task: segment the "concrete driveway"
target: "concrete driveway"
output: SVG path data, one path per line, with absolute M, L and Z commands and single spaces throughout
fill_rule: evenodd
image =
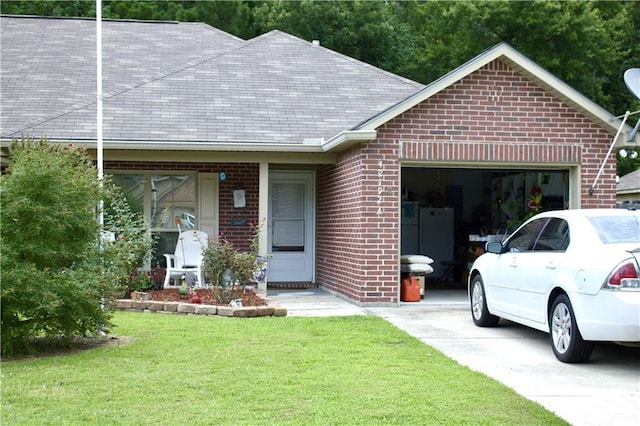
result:
M 289 316 L 363 315 L 370 314 L 381 317 L 465 366 L 498 380 L 525 397 L 540 404 L 575 426 L 612 424 L 619 425 L 636 425 L 640 420 L 640 348 L 631 348 L 598 343 L 588 364 L 565 364 L 556 360 L 549 343 L 548 335 L 504 320 L 495 328 L 479 328 L 472 323 L 465 290 L 429 290 L 424 300 L 416 303 L 403 303 L 398 307 L 362 308 L 319 289 L 299 291 L 268 292 L 270 296 L 287 308 Z

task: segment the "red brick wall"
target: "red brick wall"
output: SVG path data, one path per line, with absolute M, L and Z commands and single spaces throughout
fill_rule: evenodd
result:
M 511 169 L 534 162 L 581 166 L 581 207 L 611 207 L 615 205 L 615 157 L 609 158 L 593 197 L 588 193 L 613 136 L 559 99 L 554 97 L 499 61 L 495 61 L 379 128 L 377 141 L 349 149 L 339 155 L 337 166 L 320 166 L 318 173 L 317 281 L 319 285 L 343 294 L 362 304 L 397 302 L 399 278 L 398 263 L 398 239 L 399 161 L 404 160 L 465 163 L 470 165 L 480 162 L 509 165 Z M 378 190 L 382 197 L 378 205 Z
M 258 223 L 259 185 L 259 165 L 254 163 L 242 164 L 230 163 L 224 164 L 172 162 L 172 163 L 105 161 L 105 170 L 120 170 L 143 171 L 151 170 L 160 172 L 165 171 L 179 171 L 209 173 L 218 173 L 225 170 L 227 176 L 227 180 L 219 182 L 219 207 L 220 233 L 237 247 L 242 250 L 248 250 L 251 236 L 251 230 L 249 223 Z M 239 209 L 233 207 L 233 189 L 245 189 L 246 207 Z M 247 223 L 243 225 L 233 225 L 243 220 Z
M 401 158 L 407 160 L 509 163 L 514 165 L 541 162 L 581 165 L 581 207 L 615 207 L 616 161 L 614 154 L 608 159 L 593 196 L 589 195 L 589 190 L 613 139 L 612 135 L 558 98 L 554 97 L 500 61 L 495 61 L 384 125 L 377 134 L 382 138 L 394 138 L 402 143 Z
M 259 212 L 259 164 L 231 164 L 224 167 L 227 174 L 227 180 L 219 183 L 219 199 L 220 231 L 224 238 L 233 243 L 238 249 L 245 250 L 250 250 L 251 229 L 250 224 L 257 224 Z M 245 189 L 246 208 L 234 208 L 233 199 L 233 189 Z M 239 221 L 246 221 L 245 225 L 233 225 Z
M 318 173 L 317 281 L 321 286 L 343 294 L 362 304 L 397 303 L 397 277 L 399 221 L 398 214 L 398 145 L 394 143 L 375 142 L 362 145 L 341 153 L 336 166 L 321 166 Z

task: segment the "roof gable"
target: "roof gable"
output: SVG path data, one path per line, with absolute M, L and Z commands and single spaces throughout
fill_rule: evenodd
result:
M 526 57 L 506 43 L 500 43 L 428 85 L 423 89 L 378 115 L 373 117 L 358 125 L 356 129 L 367 130 L 374 129 L 438 93 L 448 88 L 462 79 L 484 67 L 495 60 L 501 60 L 508 66 L 521 74 L 543 89 L 549 92 L 586 116 L 614 135 L 622 122 L 604 109 Z M 616 143 L 620 145 L 624 144 L 631 130 L 630 126 L 625 126 L 626 134 L 618 138 Z

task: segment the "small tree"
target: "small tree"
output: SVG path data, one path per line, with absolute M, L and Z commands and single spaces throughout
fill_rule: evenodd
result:
M 1 234 L 0 239 L 2 277 L 1 300 L 1 347 L 3 355 L 25 350 L 31 338 L 37 336 L 66 336 L 94 334 L 110 326 L 110 319 L 118 282 L 126 269 L 117 266 L 118 258 L 113 252 L 101 251 L 100 227 L 96 219 L 96 205 L 109 194 L 96 178 L 97 174 L 84 150 L 73 146 L 49 145 L 46 140 L 23 140 L 12 144 L 10 167 L 0 181 L 0 194 L 3 200 L 0 215 Z
M 152 256 L 155 239 L 152 235 L 143 215 L 132 210 L 120 188 L 114 185 L 110 187 L 104 203 L 104 226 L 107 231 L 113 233 L 113 240 L 105 239 L 102 246 L 103 263 L 106 273 L 112 273 L 119 286 L 119 292 L 125 296 L 134 290 L 146 290 L 154 285 L 145 274 L 139 274 L 138 269 L 146 263 Z

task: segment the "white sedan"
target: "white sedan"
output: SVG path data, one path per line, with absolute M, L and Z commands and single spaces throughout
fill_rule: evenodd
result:
M 585 209 L 543 212 L 528 220 L 503 242 L 490 242 L 486 244 L 486 252 L 473 263 L 469 276 L 469 296 L 473 320 L 476 325 L 482 327 L 496 326 L 502 318 L 549 333 L 552 348 L 558 360 L 569 363 L 587 361 L 591 355 L 594 342 L 610 342 L 637 345 L 640 341 L 640 211 L 617 209 Z

